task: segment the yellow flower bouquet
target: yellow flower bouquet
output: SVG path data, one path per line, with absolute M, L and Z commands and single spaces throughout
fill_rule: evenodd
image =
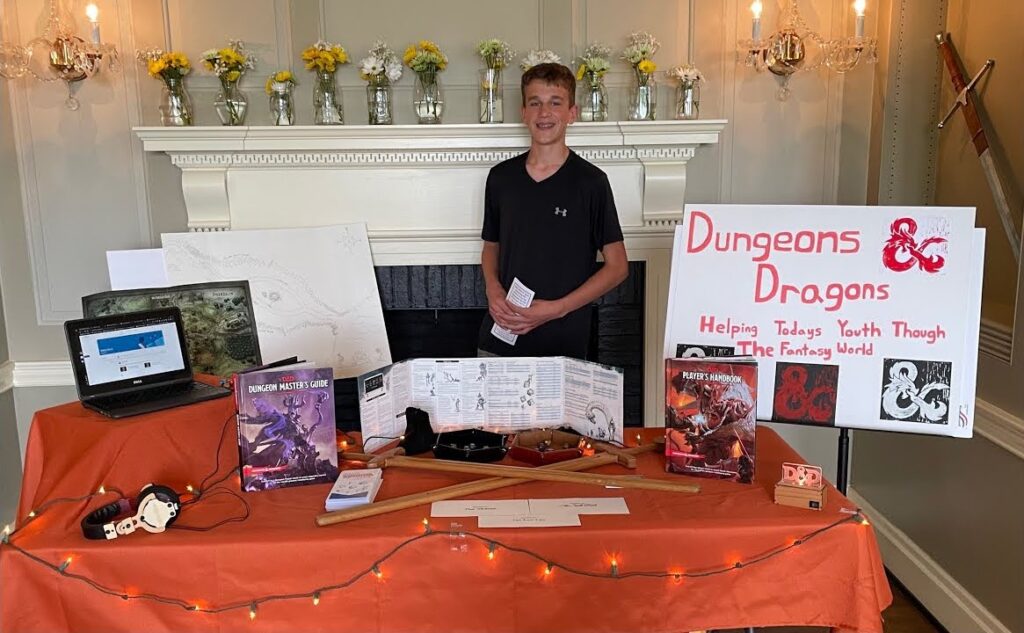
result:
M 343 111 L 342 102 L 336 93 L 335 74 L 339 67 L 350 62 L 348 52 L 340 45 L 320 40 L 303 51 L 301 57 L 306 69 L 313 72 L 317 78 L 314 84 L 314 123 L 318 125 L 335 125 L 343 123 Z
M 652 59 L 654 54 L 659 50 L 660 44 L 652 34 L 645 32 L 637 32 L 631 34 L 628 39 L 628 44 L 622 53 L 622 58 L 634 68 L 635 85 L 631 88 L 629 110 L 629 120 L 654 120 L 656 116 L 656 88 L 654 80 L 654 73 L 657 67 Z
M 437 73 L 445 70 L 449 60 L 434 42 L 427 40 L 420 40 L 419 42 L 408 47 L 403 56 L 403 63 L 417 73 Z
M 202 53 L 204 67 L 219 79 L 222 89 L 216 98 L 214 104 L 218 115 L 223 125 L 241 125 L 244 121 L 248 103 L 246 96 L 238 89 L 237 85 L 243 74 L 255 67 L 255 57 L 248 53 L 240 40 L 230 40 L 227 47 L 216 49 L 210 49 Z
M 210 49 L 202 53 L 203 64 L 206 69 L 216 75 L 223 82 L 237 82 L 245 72 L 255 67 L 255 58 L 246 51 L 241 41 L 231 40 L 226 48 Z
M 349 62 L 349 57 L 345 49 L 341 46 L 320 40 L 302 52 L 301 57 L 308 71 L 334 73 L 338 67 Z
M 289 70 L 281 70 L 270 75 L 267 80 L 265 86 L 265 92 L 269 95 L 276 91 L 279 92 L 289 90 L 297 83 L 294 78 L 293 73 Z
M 269 75 L 265 85 L 265 90 L 269 98 L 269 104 L 272 121 L 275 126 L 291 126 L 294 122 L 294 108 L 292 90 L 296 83 L 293 74 L 290 70 L 281 70 Z
M 403 63 L 417 74 L 416 91 L 414 97 L 414 106 L 419 123 L 434 124 L 440 123 L 444 104 L 437 78 L 437 74 L 445 70 L 449 60 L 434 42 L 427 40 L 421 40 L 407 48 L 403 56 Z
M 184 86 L 184 77 L 190 73 L 192 68 L 189 58 L 183 53 L 171 51 L 165 52 L 159 49 L 154 48 L 137 52 L 137 58 L 141 64 L 145 64 L 149 75 L 164 82 L 164 90 L 160 107 L 161 121 L 165 126 L 192 126 L 193 120 L 191 100 Z

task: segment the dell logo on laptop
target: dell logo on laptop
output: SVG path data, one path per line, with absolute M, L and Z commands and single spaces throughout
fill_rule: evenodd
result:
M 132 380 L 132 384 L 140 384 L 142 383 L 142 379 Z

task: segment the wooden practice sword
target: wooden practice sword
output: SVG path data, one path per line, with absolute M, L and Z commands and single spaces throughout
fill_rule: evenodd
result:
M 1016 261 L 1020 263 L 1021 240 L 1013 219 L 1006 196 L 992 157 L 988 141 L 974 102 L 973 86 L 994 64 L 994 60 L 989 59 L 970 82 L 966 82 L 961 70 L 949 34 L 939 33 L 936 38 L 939 49 L 951 77 L 953 87 L 957 94 L 954 105 L 938 125 L 941 130 L 957 109 L 962 109 L 966 123 L 986 178 L 993 195 L 999 216 Z

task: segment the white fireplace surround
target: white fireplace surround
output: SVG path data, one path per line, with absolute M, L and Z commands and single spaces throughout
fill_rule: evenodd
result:
M 529 146 L 529 136 L 521 124 L 481 125 L 445 125 L 426 126 L 353 126 L 134 128 L 146 151 L 166 153 L 180 170 L 189 230 L 196 231 L 314 226 L 365 221 L 376 266 L 410 265 L 470 264 L 479 262 L 483 192 L 487 171 L 493 164 L 522 152 Z M 726 120 L 578 123 L 569 128 L 568 145 L 609 175 L 630 260 L 646 262 L 644 345 L 645 372 L 644 405 L 646 427 L 663 425 L 664 372 L 661 360 L 673 230 L 681 218 L 686 185 L 686 166 L 701 146 L 718 143 Z

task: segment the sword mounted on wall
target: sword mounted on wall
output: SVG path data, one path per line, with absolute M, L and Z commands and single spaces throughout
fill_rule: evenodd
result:
M 935 37 L 938 47 L 951 78 L 954 90 L 957 94 L 954 103 L 938 125 L 941 130 L 958 109 L 962 109 L 971 139 L 980 161 L 987 181 L 992 192 L 1000 219 L 1016 261 L 1020 263 L 1021 238 L 1010 210 L 1008 201 L 996 168 L 985 132 L 974 101 L 978 97 L 973 89 L 976 84 L 994 65 L 995 61 L 989 58 L 969 82 L 965 80 L 949 35 L 945 33 L 940 33 Z

